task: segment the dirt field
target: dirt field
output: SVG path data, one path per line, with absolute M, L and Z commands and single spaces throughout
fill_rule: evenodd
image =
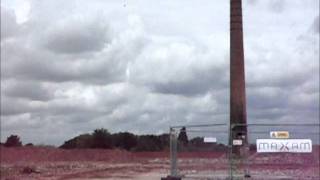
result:
M 101 179 L 124 180 L 128 179 L 139 180 L 157 180 L 169 174 L 169 152 L 144 152 L 134 153 L 118 150 L 66 150 L 51 148 L 38 148 L 34 147 L 12 148 L 5 148 L 1 147 L 1 180 L 28 179 L 88 179 L 92 180 Z M 252 179 L 319 179 L 319 148 L 313 154 L 284 154 L 260 155 L 252 153 L 251 157 L 252 161 L 249 165 Z M 228 175 L 229 166 L 226 153 L 220 152 L 200 153 L 179 153 L 179 166 L 180 174 L 186 179 L 226 179 Z M 235 170 L 234 176 L 242 179 L 241 170 Z

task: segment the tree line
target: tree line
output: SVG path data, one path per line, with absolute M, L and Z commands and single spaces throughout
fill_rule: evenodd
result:
M 169 150 L 170 142 L 170 134 L 152 135 L 137 135 L 127 132 L 123 132 L 112 134 L 107 131 L 109 130 L 103 129 L 96 129 L 93 133 L 89 134 L 83 134 L 64 142 L 65 143 L 59 147 L 66 149 L 87 148 L 93 148 L 114 149 L 114 148 L 127 150 L 128 151 L 160 151 Z M 179 133 L 177 138 L 178 142 L 178 151 L 203 151 L 218 150 L 222 151 L 226 150 L 226 146 L 222 144 L 211 143 L 209 144 L 204 142 L 202 137 L 195 137 L 189 140 L 186 128 L 182 127 Z
M 68 140 L 63 143 L 59 148 L 66 149 L 90 149 L 88 148 L 97 149 L 121 149 L 129 151 L 162 151 L 169 150 L 170 146 L 170 135 L 166 133 L 159 135 L 136 135 L 130 132 L 126 132 L 110 133 L 107 129 L 101 128 L 95 130 L 91 133 L 82 134 Z M 227 147 L 223 144 L 209 143 L 204 143 L 203 138 L 201 137 L 195 137 L 189 140 L 186 128 L 182 127 L 179 133 L 177 138 L 178 142 L 178 151 L 212 151 L 210 150 L 219 151 L 225 151 Z M 7 147 L 18 147 L 22 146 L 19 135 L 11 135 L 3 145 Z M 24 146 L 33 146 L 33 144 L 29 143 Z
M 112 149 L 116 148 L 131 151 L 161 151 L 169 148 L 169 134 L 153 135 L 136 135 L 132 133 L 128 132 L 121 132 L 112 134 L 106 129 L 102 128 L 100 129 L 96 129 L 93 133 L 89 134 L 82 134 L 64 142 L 64 144 L 60 146 L 60 148 L 67 149 L 74 149 L 91 148 L 108 149 Z

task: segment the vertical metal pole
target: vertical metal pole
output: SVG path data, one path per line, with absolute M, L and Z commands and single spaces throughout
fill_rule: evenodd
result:
M 233 171 L 232 167 L 233 169 L 232 154 L 232 139 L 233 141 L 232 134 L 233 134 L 232 132 L 233 126 L 230 122 L 229 135 L 229 144 L 228 146 L 229 154 L 228 158 L 229 162 L 229 179 L 232 180 L 233 180 Z
M 250 164 L 249 160 L 250 154 L 250 146 L 248 132 L 248 125 L 246 125 L 247 133 L 246 131 L 247 135 L 246 137 L 245 135 L 244 153 L 245 163 L 244 161 L 245 165 L 245 170 L 244 174 L 245 178 L 247 178 L 251 177 L 250 172 L 250 167 L 249 162 Z
M 170 128 L 170 153 L 171 169 L 171 173 L 170 173 L 172 177 L 176 177 L 177 175 L 177 141 L 176 134 L 173 128 Z
M 244 148 L 245 152 L 244 151 L 245 155 L 244 156 L 245 160 L 244 165 L 245 163 L 245 168 L 244 177 L 247 178 L 251 177 L 250 173 L 249 164 L 250 148 L 249 144 L 247 143 L 246 143 Z

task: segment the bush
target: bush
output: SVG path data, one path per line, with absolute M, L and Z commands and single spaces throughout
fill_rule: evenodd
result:
M 64 142 L 65 143 L 59 147 L 66 149 L 87 148 L 102 148 L 106 149 L 113 148 L 118 148 L 123 149 L 129 151 L 162 151 L 169 148 L 169 138 L 170 138 L 169 134 L 155 135 L 143 135 L 139 136 L 128 132 L 123 132 L 112 134 L 110 134 L 107 130 L 102 128 L 103 129 L 97 129 L 91 134 L 83 134 L 73 138 Z
M 170 145 L 170 135 L 168 134 L 161 134 L 160 136 L 159 134 L 159 138 L 161 143 L 162 150 L 169 149 Z
M 76 142 L 75 138 L 68 140 L 64 142 L 64 144 L 60 146 L 60 148 L 67 149 L 72 149 L 77 148 L 76 143 Z
M 79 148 L 88 148 L 92 147 L 92 144 L 93 136 L 89 134 L 82 134 L 75 138 L 76 147 Z
M 161 141 L 159 137 L 160 136 L 150 135 L 141 135 L 140 137 L 139 135 L 137 147 L 136 146 L 135 151 L 159 151 L 163 150 L 163 145 L 162 147 Z
M 114 134 L 113 133 L 112 138 L 113 146 L 119 148 L 127 150 L 131 150 L 133 148 L 137 145 L 137 138 L 134 134 L 127 132 L 122 132 Z
M 22 142 L 20 141 L 20 137 L 17 135 L 12 135 L 8 137 L 4 145 L 4 146 L 9 147 L 20 147 L 22 146 Z
M 28 143 L 24 145 L 27 147 L 33 147 L 34 146 L 33 143 Z
M 88 134 L 83 134 L 81 135 L 80 135 L 76 137 L 64 142 L 64 143 L 60 148 L 68 149 L 81 148 L 91 148 L 93 143 L 92 142 L 92 135 Z
M 111 135 L 106 129 L 103 128 L 94 130 L 92 136 L 92 148 L 112 148 L 112 139 Z

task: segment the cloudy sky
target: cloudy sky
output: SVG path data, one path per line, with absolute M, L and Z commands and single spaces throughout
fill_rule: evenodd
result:
M 112 132 L 129 131 L 140 134 L 167 132 L 170 125 L 213 123 L 227 123 L 229 118 L 229 0 L 69 0 L 1 0 L 1 142 L 10 134 L 19 134 L 24 143 L 28 142 L 59 145 L 69 138 L 103 127 Z M 319 0 L 244 0 L 243 5 L 245 56 L 248 115 L 248 123 L 319 123 Z

